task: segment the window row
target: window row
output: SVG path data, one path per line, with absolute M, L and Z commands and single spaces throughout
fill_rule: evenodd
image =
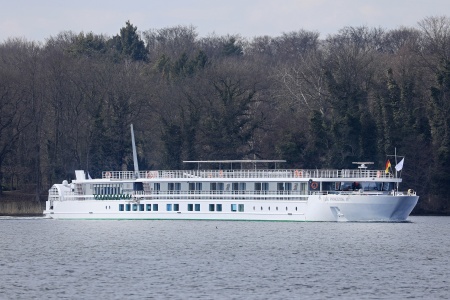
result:
M 158 211 L 159 209 L 159 208 L 158 204 L 119 204 L 119 211 Z
M 247 182 L 233 182 L 229 183 L 217 182 L 211 182 L 209 188 L 210 191 L 247 191 Z M 299 187 L 299 183 L 283 182 L 277 182 L 277 191 L 289 191 L 306 190 L 306 183 Z M 269 182 L 255 182 L 253 188 L 254 191 L 269 191 Z M 189 191 L 199 191 L 203 190 L 203 182 L 189 182 L 188 185 Z M 181 183 L 168 182 L 167 185 L 167 191 L 181 191 Z M 153 191 L 161 191 L 161 183 L 153 183 Z
M 261 206 L 260 210 L 262 211 L 264 210 L 263 206 Z M 271 208 L 270 206 L 269 206 L 267 208 L 270 212 Z M 286 205 L 285 210 L 288 211 L 288 207 Z M 295 207 L 295 211 L 298 211 L 298 207 Z M 254 205 L 253 208 L 254 212 L 256 209 L 256 208 Z M 278 207 L 275 208 L 277 212 L 279 209 Z
M 139 204 L 133 203 L 135 204 L 119 204 L 119 211 L 159 211 L 159 204 Z M 231 212 L 244 212 L 244 204 L 231 204 Z M 180 205 L 178 204 L 166 203 L 166 211 L 180 211 Z M 187 211 L 200 211 L 201 207 L 199 203 L 191 204 L 187 204 Z M 209 211 L 213 211 L 222 212 L 222 204 L 209 204 Z
M 122 191 L 121 184 L 116 183 L 114 184 L 94 184 L 93 186 L 94 194 L 101 195 L 111 195 L 122 194 Z

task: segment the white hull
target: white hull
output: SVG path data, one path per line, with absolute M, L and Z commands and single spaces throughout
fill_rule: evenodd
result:
M 160 199 L 156 201 L 142 200 L 138 202 L 127 200 L 85 200 L 55 201 L 51 210 L 49 201 L 47 203 L 46 216 L 56 219 L 135 219 L 159 220 L 163 219 L 172 220 L 227 220 L 272 221 L 325 221 L 329 222 L 344 221 L 383 222 L 400 222 L 406 220 L 418 201 L 419 196 L 395 195 L 361 195 L 357 194 L 341 195 L 331 195 L 310 195 L 306 201 L 288 200 L 208 200 L 178 200 L 174 199 L 168 200 Z M 167 211 L 167 204 L 178 203 L 179 211 Z M 158 211 L 146 211 L 147 204 L 154 204 L 158 203 Z M 188 211 L 188 203 L 199 204 L 199 211 Z M 223 211 L 209 211 L 210 205 L 216 205 L 220 203 Z M 119 205 L 125 206 L 129 203 L 130 211 L 119 211 Z M 236 210 L 232 211 L 232 204 L 242 205 L 242 211 Z

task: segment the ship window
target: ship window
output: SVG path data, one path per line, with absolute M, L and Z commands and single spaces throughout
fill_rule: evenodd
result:
M 133 186 L 133 189 L 136 191 L 140 191 L 144 190 L 143 185 L 143 183 L 141 182 L 135 182 Z M 115 188 L 114 189 L 113 193 L 116 193 Z
M 174 211 L 179 211 L 179 204 L 175 204 L 173 205 L 174 207 Z
M 236 212 L 237 210 L 237 205 L 235 204 L 231 204 L 231 211 Z
M 147 204 L 146 206 L 146 210 L 149 211 L 151 211 L 151 204 Z
M 211 183 L 210 184 L 210 190 L 214 191 L 216 190 L 223 191 L 224 189 L 224 183 L 218 182 L 219 183 L 213 182 Z
M 383 185 L 382 189 L 385 191 L 389 191 L 394 189 L 394 183 L 392 182 L 384 182 Z
M 244 204 L 239 204 L 238 207 L 239 212 L 244 212 Z
M 270 210 L 270 205 L 268 208 L 269 212 Z
M 195 211 L 200 211 L 200 204 L 195 204 Z
M 239 183 L 235 182 L 233 183 L 232 184 L 232 190 L 235 191 L 242 191 L 246 190 L 246 183 L 244 182 Z
M 160 183 L 154 183 L 154 190 L 156 191 L 160 191 Z
M 268 182 L 256 182 L 255 185 L 255 190 L 258 191 L 265 191 L 269 190 L 269 186 Z
M 188 204 L 188 211 L 193 211 L 193 204 Z
M 189 190 L 193 191 L 194 190 L 202 190 L 202 183 L 200 182 L 190 182 L 189 185 Z
M 340 190 L 344 191 L 348 191 L 352 190 L 352 183 L 350 182 L 342 182 L 340 186 Z
M 216 207 L 217 212 L 218 211 L 222 211 L 222 204 L 217 204 Z
M 131 209 L 131 204 L 126 204 L 126 211 L 130 211 Z
M 376 190 L 382 190 L 382 183 L 377 183 L 376 186 Z
M 371 191 L 378 190 L 378 184 L 374 182 L 363 182 L 362 184 L 361 182 L 362 188 L 363 190 L 367 191 Z
M 215 211 L 215 205 L 213 204 L 209 204 L 209 211 Z
M 139 204 L 139 211 L 144 211 L 144 204 Z
M 167 204 L 166 210 L 168 211 L 172 211 L 172 204 Z
M 284 189 L 284 183 L 279 183 L 281 182 L 277 183 L 277 190 L 279 191 L 283 191 Z
M 277 185 L 277 190 L 280 191 L 291 191 L 292 189 L 292 183 L 290 182 L 278 182 Z
M 358 190 L 362 188 L 361 184 L 358 182 L 342 182 L 339 184 L 340 183 L 336 183 L 329 189 L 335 189 L 340 187 L 340 190 L 345 191 L 353 191 Z M 323 182 L 322 185 L 323 187 L 325 184 L 325 182 Z
M 137 211 L 137 204 L 133 204 L 133 211 Z
M 334 182 L 322 182 L 322 190 L 327 191 L 332 191 L 336 189 L 336 186 Z
M 124 211 L 124 204 L 119 204 L 119 211 Z
M 158 211 L 158 204 L 153 204 L 153 211 Z
M 170 191 L 174 191 L 174 190 L 178 191 L 181 190 L 181 183 L 177 182 L 179 183 L 168 183 L 168 190 Z

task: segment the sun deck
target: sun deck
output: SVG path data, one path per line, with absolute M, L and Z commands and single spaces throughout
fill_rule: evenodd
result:
M 272 178 L 276 179 L 281 178 L 315 179 L 326 178 L 330 179 L 337 178 L 335 179 L 375 178 L 394 180 L 399 179 L 381 170 L 341 169 L 343 170 L 331 169 L 323 169 L 319 170 L 309 169 L 277 169 L 273 170 L 178 170 L 170 171 L 160 170 L 140 171 L 137 173 L 133 171 L 106 171 L 102 172 L 102 178 L 114 180 L 130 180 L 140 178 L 154 179 L 152 178 L 163 179 L 169 178 L 174 179 L 219 179 L 223 178 L 234 179 L 249 179 Z

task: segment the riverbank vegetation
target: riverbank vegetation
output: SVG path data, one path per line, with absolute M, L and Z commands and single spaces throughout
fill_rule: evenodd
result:
M 16 191 L 14 192 L 4 191 L 0 200 L 0 216 L 43 216 L 43 211 L 45 207 L 45 195 L 41 195 L 40 201 L 34 201 L 36 195 L 32 194 L 24 194 Z
M 91 33 L 61 32 L 42 43 L 16 38 L 9 39 L 0 44 L 0 179 L 2 190 L 18 190 L 36 195 L 35 200 L 54 183 L 73 178 L 75 169 L 85 169 L 92 177 L 100 175 L 102 170 L 133 170 L 129 125 L 133 122 L 137 141 L 140 169 L 187 168 L 193 166 L 181 164 L 183 160 L 236 159 L 286 159 L 285 168 L 350 168 L 355 161 L 374 161 L 377 169 L 383 169 L 388 155 L 397 153 L 405 156 L 403 189 L 414 188 L 421 197 L 415 213 L 450 212 L 450 19 L 445 16 L 424 18 L 415 28 L 402 27 L 392 30 L 363 27 L 344 27 L 336 34 L 321 38 L 320 33 L 301 29 L 275 37 L 263 36 L 246 39 L 236 35 L 199 37 L 194 27 L 180 26 L 140 31 L 128 21 L 114 37 Z

